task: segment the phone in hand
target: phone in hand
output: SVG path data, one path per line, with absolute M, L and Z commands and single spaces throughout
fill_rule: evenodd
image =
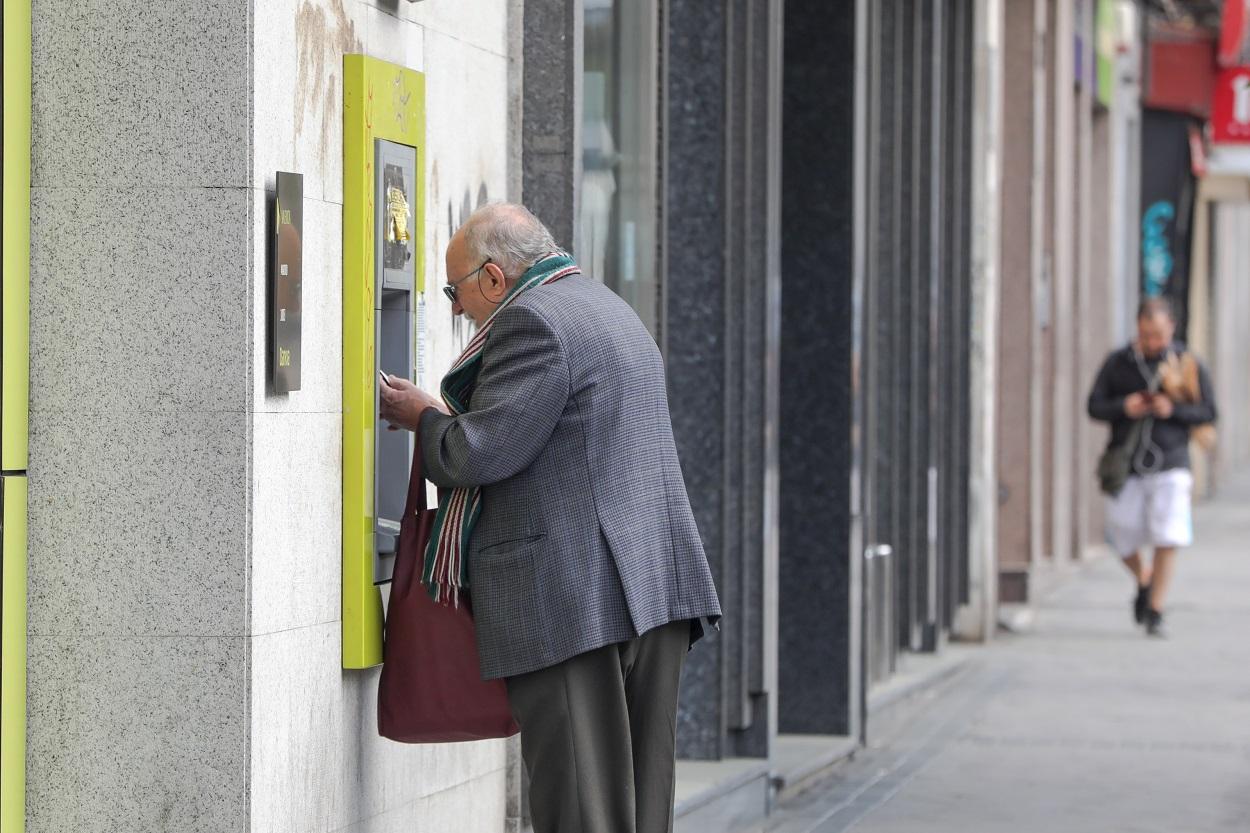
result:
M 384 371 L 380 370 L 378 371 L 381 384 L 387 387 L 393 387 L 391 384 L 387 375 Z

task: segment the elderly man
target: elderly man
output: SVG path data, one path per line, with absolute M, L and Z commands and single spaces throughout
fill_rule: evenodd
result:
M 1138 336 L 1131 344 L 1111 353 L 1104 362 L 1089 396 L 1088 413 L 1094 419 L 1111 422 L 1109 449 L 1121 451 L 1128 459 L 1128 477 L 1107 499 L 1106 531 L 1108 540 L 1136 580 L 1137 592 L 1133 601 L 1134 618 L 1153 636 L 1165 636 L 1162 611 L 1174 570 L 1176 549 L 1192 544 L 1191 490 L 1192 482 L 1188 445 L 1193 428 L 1216 421 L 1216 409 L 1210 381 L 1205 369 L 1181 344 L 1174 343 L 1175 321 L 1170 304 L 1162 297 L 1144 300 L 1138 310 Z M 1165 391 L 1163 372 L 1169 365 L 1192 365 L 1195 391 L 1189 397 Z M 1142 559 L 1141 549 L 1153 547 L 1153 558 L 1149 570 Z
M 531 815 L 536 833 L 658 833 L 672 830 L 675 728 L 679 680 L 686 652 L 703 633 L 702 619 L 718 620 L 720 606 L 686 493 L 672 434 L 662 359 L 652 338 L 630 307 L 602 284 L 584 277 L 539 221 L 521 205 L 493 204 L 476 211 L 451 239 L 446 253 L 447 293 L 454 313 L 469 316 L 479 329 L 442 384 L 443 402 L 398 378 L 383 390 L 382 416 L 391 423 L 419 432 L 426 475 L 443 490 L 428 576 L 445 600 L 465 589 L 472 597 L 483 678 L 505 678 L 530 778 Z

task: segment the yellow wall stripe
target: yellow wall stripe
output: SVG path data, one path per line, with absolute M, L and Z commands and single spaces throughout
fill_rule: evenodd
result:
M 30 0 L 4 0 L 3 133 L 3 308 L 2 368 L 0 382 L 0 467 L 7 471 L 25 471 L 27 467 L 28 406 L 29 396 L 29 331 L 30 167 L 31 123 L 30 100 L 31 78 Z
M 0 467 L 10 472 L 24 472 L 27 467 L 29 376 L 29 295 L 31 87 L 31 20 L 29 0 L 3 0 L 3 192 L 0 198 L 2 249 L 0 368 Z M 4 504 L 0 540 L 0 781 L 0 833 L 23 833 L 25 817 L 25 776 L 27 592 L 27 478 L 19 475 L 0 478 L 0 500 Z
M 0 651 L 3 655 L 0 671 L 0 813 L 0 833 L 22 833 L 24 827 L 25 787 L 26 679 L 26 645 L 27 605 L 26 594 L 27 482 L 24 476 L 10 476 L 0 479 L 0 499 L 3 503 L 2 564 L 3 599 L 0 626 Z

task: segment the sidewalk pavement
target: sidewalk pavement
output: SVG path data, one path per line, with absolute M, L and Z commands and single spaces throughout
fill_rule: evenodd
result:
M 780 833 L 1090 833 L 1214 833 L 1250 831 L 1250 475 L 1226 486 L 1217 498 L 1195 510 L 1197 545 L 1181 554 L 1167 617 L 1169 639 L 1149 639 L 1130 619 L 1131 580 L 1113 557 L 1083 565 L 1039 603 L 1031 632 L 1005 635 L 978 652 L 966 672 L 932 694 L 932 701 L 893 736 L 872 744 L 826 779 L 783 805 L 762 830 Z

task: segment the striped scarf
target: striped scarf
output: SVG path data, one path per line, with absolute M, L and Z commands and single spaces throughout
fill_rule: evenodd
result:
M 439 504 L 425 553 L 422 579 L 434 600 L 443 604 L 458 603 L 460 591 L 469 587 L 467 555 L 471 536 L 481 511 L 481 487 L 440 489 Z M 544 256 L 525 272 L 474 336 L 441 382 L 441 397 L 454 417 L 468 411 L 481 364 L 481 357 L 494 321 L 503 310 L 524 291 L 581 272 L 572 258 L 562 252 Z

